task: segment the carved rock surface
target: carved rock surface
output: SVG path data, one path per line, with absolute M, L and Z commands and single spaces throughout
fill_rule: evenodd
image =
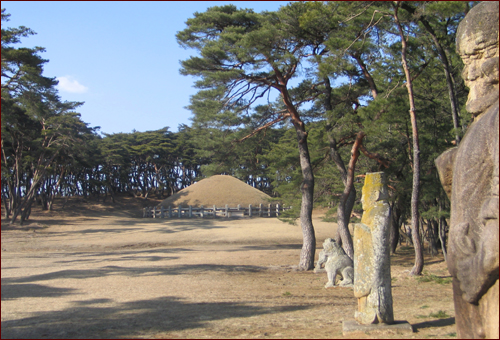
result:
M 361 324 L 368 324 L 383 323 L 390 324 L 394 322 L 391 284 L 389 243 L 390 207 L 387 201 L 388 196 L 384 173 L 367 173 L 362 191 L 363 216 L 361 222 L 354 227 L 354 294 L 358 301 L 358 310 L 355 314 L 355 320 Z
M 498 42 L 498 34 L 499 30 L 498 15 L 499 6 L 498 2 L 489 3 L 484 1 L 473 8 L 461 22 L 457 30 L 456 39 L 456 44 L 457 48 L 461 48 L 464 53 L 471 54 L 476 54 L 493 45 Z M 496 11 L 498 16 L 490 15 L 488 14 Z
M 463 77 L 469 92 L 466 108 L 475 118 L 457 148 L 445 152 L 435 161 L 444 187 L 451 200 L 450 225 L 447 264 L 450 273 L 453 277 L 453 290 L 458 338 L 499 338 L 499 241 L 499 108 L 498 104 L 499 92 L 499 51 L 498 47 L 499 19 L 499 2 L 482 2 L 473 7 L 459 25 L 457 31 L 457 50 L 464 62 Z

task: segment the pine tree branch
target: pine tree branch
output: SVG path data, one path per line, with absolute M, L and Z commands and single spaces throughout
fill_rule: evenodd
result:
M 388 168 L 390 164 L 391 163 L 382 157 L 377 153 L 370 153 L 362 143 L 359 148 L 364 155 L 371 159 L 373 159 L 386 168 Z
M 290 116 L 289 112 L 284 114 L 279 116 L 279 117 L 272 121 L 267 123 L 264 125 L 258 128 L 246 136 L 241 139 L 235 141 L 239 143 L 247 139 L 252 137 L 261 131 L 275 124 L 284 120 Z

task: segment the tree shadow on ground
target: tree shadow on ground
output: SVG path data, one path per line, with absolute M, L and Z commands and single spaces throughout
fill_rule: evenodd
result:
M 170 226 L 174 227 L 185 226 L 195 226 L 200 227 L 204 226 L 209 227 L 213 225 L 213 224 L 220 219 L 204 218 L 198 218 L 164 219 L 156 218 L 158 219 L 146 218 L 139 218 L 135 219 L 118 219 L 114 220 L 113 224 L 118 225 L 133 225 L 137 224 L 144 225 L 160 225 L 163 227 Z
M 417 332 L 421 329 L 435 327 L 441 327 L 453 325 L 455 324 L 455 317 L 449 317 L 451 318 L 440 319 L 428 321 L 420 322 L 422 323 L 412 324 L 413 329 L 414 328 L 415 332 Z
M 194 250 L 187 248 L 178 248 L 180 247 L 172 248 L 161 248 L 168 246 L 168 243 L 162 243 L 149 242 L 145 243 L 137 243 L 125 245 L 113 246 L 107 246 L 104 251 L 76 252 L 71 253 L 67 251 L 51 257 L 97 257 L 97 258 L 115 255 L 128 256 L 134 256 L 140 254 L 144 255 L 151 254 L 166 254 L 173 253 L 177 254 L 183 252 L 189 252 Z M 70 262 L 73 260 L 69 260 L 65 262 Z
M 1 293 L 1 301 L 27 297 L 31 298 L 50 297 L 56 297 L 74 293 L 77 289 L 67 288 L 63 288 L 53 287 L 37 284 L 5 284 L 2 278 Z
M 259 272 L 268 270 L 267 267 L 244 265 L 225 265 L 203 264 L 196 264 L 194 265 L 181 265 L 166 267 L 162 266 L 154 267 L 143 267 L 105 266 L 98 269 L 84 270 L 63 270 L 42 274 L 22 277 L 8 278 L 2 278 L 2 286 L 5 284 L 14 284 L 63 279 L 86 279 L 96 277 L 102 277 L 115 275 L 119 275 L 132 277 L 145 276 L 174 275 L 195 275 L 209 272 L 213 272 L 213 274 L 220 273 L 244 272 L 251 273 Z
M 391 265 L 395 265 L 407 267 L 412 267 L 414 264 L 414 259 L 410 259 L 402 257 L 401 258 L 393 257 L 391 255 Z M 431 261 L 427 260 L 426 261 L 424 257 L 424 269 L 425 271 L 425 266 L 432 265 L 430 264 L 435 264 L 444 262 L 444 260 L 437 260 Z
M 391 265 L 408 266 L 413 266 L 415 260 L 414 249 L 408 250 L 402 250 L 398 249 L 397 253 L 390 256 Z M 437 259 L 435 256 L 434 258 L 427 254 L 424 254 L 424 266 L 439 263 L 444 262 L 444 259 Z
M 246 318 L 266 314 L 273 314 L 297 311 L 310 308 L 314 306 L 296 305 L 279 305 L 268 308 L 256 306 L 254 302 L 238 302 L 192 303 L 184 302 L 178 297 L 164 297 L 155 299 L 134 301 L 121 303 L 117 306 L 99 306 L 100 303 L 107 303 L 107 299 L 101 300 L 74 301 L 75 306 L 58 311 L 40 312 L 32 316 L 8 321 L 2 321 L 1 335 L 2 339 L 13 338 L 125 338 L 139 337 L 156 333 L 208 327 L 211 320 L 218 320 L 236 318 Z
M 61 264 L 66 264 L 71 263 L 75 264 L 82 263 L 94 263 L 107 262 L 107 263 L 111 262 L 132 261 L 142 261 L 153 262 L 169 260 L 175 260 L 180 258 L 177 256 L 166 256 L 144 255 L 142 256 L 138 255 L 134 256 L 130 255 L 131 256 L 122 256 L 115 258 L 109 258 L 111 257 L 103 258 L 88 258 L 68 260 L 54 261 L 54 263 Z
M 37 254 L 33 255 L 27 254 L 23 254 L 23 258 L 63 258 L 60 260 L 54 260 L 53 263 L 60 264 L 96 263 L 105 262 L 132 261 L 149 261 L 153 262 L 165 260 L 171 260 L 178 259 L 180 256 L 168 256 L 165 254 L 179 254 L 183 252 L 189 252 L 194 250 L 187 248 L 161 248 L 169 245 L 165 243 L 139 243 L 127 245 L 123 245 L 112 247 L 105 247 L 105 251 L 96 252 L 94 251 L 90 252 L 85 251 L 73 252 L 52 252 L 48 254 Z M 2 267 L 2 270 L 15 269 L 19 267 Z
M 82 217 L 77 220 L 65 219 L 39 219 L 35 217 L 31 219 L 24 221 L 22 226 L 18 223 L 10 224 L 10 220 L 6 219 L 1 219 L 1 230 L 12 230 L 21 231 L 40 230 L 47 229 L 51 225 L 78 225 L 82 222 L 98 221 L 101 218 L 94 218 Z
M 91 263 L 129 261 L 149 261 L 154 262 L 158 261 L 179 259 L 179 256 L 167 256 L 164 254 L 179 254 L 183 252 L 189 252 L 194 250 L 187 248 L 162 248 L 168 245 L 167 243 L 157 243 L 152 242 L 148 243 L 139 243 L 127 245 L 123 245 L 105 248 L 110 251 L 90 252 L 69 252 L 53 253 L 49 256 L 45 257 L 58 258 L 71 258 L 52 262 L 57 264 L 82 263 Z M 41 256 L 24 256 L 28 258 L 33 257 L 39 258 Z
M 187 223 L 183 225 L 175 223 L 169 223 L 168 225 L 164 225 L 160 227 L 153 229 L 146 230 L 145 232 L 152 233 L 160 233 L 169 234 L 188 231 L 199 229 L 207 230 L 216 229 L 225 229 L 229 228 L 224 226 L 208 225 L 206 223 L 195 225 L 197 224 Z
M 66 231 L 63 233 L 67 235 L 74 234 L 86 234 L 103 233 L 110 234 L 126 232 L 143 230 L 143 228 L 140 228 L 129 227 L 125 228 L 106 228 L 94 229 L 90 228 L 86 229 L 80 229 L 72 231 Z
M 296 249 L 300 250 L 302 248 L 302 244 L 273 244 L 269 245 L 254 245 L 242 246 L 236 249 L 231 249 L 225 251 L 229 252 L 245 251 L 254 250 L 279 250 Z
M 1 223 L 1 230 L 3 231 L 7 231 L 11 230 L 16 231 L 35 231 L 33 230 L 40 231 L 48 228 L 46 227 L 48 226 L 42 225 L 42 223 L 34 222 L 25 222 L 22 226 L 17 224 L 11 225 L 8 220 L 2 218 Z
M 111 224 L 109 220 L 94 218 L 84 218 L 71 221 L 62 219 L 58 220 L 33 221 L 27 222 L 22 226 L 18 225 L 9 225 L 8 223 L 2 224 L 2 231 L 13 231 L 38 232 L 37 235 L 50 236 L 61 236 L 82 235 L 103 233 L 104 234 L 114 234 L 132 232 L 157 233 L 162 233 L 169 234 L 199 229 L 209 230 L 212 229 L 225 229 L 229 227 L 223 226 L 215 225 L 216 220 L 198 219 L 169 220 L 153 219 L 135 219 L 113 220 Z M 51 226 L 62 226 L 64 225 L 73 225 L 76 227 L 71 230 L 59 231 L 51 231 Z M 89 227 L 81 222 L 82 221 L 92 221 L 95 228 Z M 108 227 L 104 228 L 97 222 L 104 222 Z

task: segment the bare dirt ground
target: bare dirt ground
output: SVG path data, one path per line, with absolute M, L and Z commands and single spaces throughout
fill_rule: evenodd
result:
M 120 198 L 117 203 L 88 203 L 72 201 L 61 211 L 62 202 L 55 202 L 54 212 L 43 212 L 36 206 L 29 221 L 25 225 L 12 227 L 2 218 L 1 245 L 1 338 L 342 338 L 342 321 L 353 319 L 357 301 L 351 288 L 324 288 L 326 273 L 296 272 L 302 240 L 300 227 L 283 223 L 274 218 L 202 219 L 142 219 L 140 207 L 161 201 L 145 202 L 131 198 Z M 432 258 L 426 255 L 424 270 L 432 280 L 426 283 L 408 276 L 414 256 L 411 248 L 403 246 L 391 257 L 392 265 L 394 312 L 396 320 L 406 320 L 413 326 L 414 334 L 359 335 L 360 338 L 456 338 L 456 333 L 451 283 L 439 284 L 437 280 L 449 277 L 442 256 Z M 317 257 L 323 240 L 334 235 L 336 224 L 321 221 L 322 212 L 316 211 L 314 217 L 318 248 Z

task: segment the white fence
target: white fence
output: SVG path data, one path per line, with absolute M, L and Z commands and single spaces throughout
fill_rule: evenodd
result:
M 170 207 L 166 208 L 162 206 L 158 207 L 147 207 L 143 209 L 143 218 L 172 218 L 215 217 L 227 217 L 227 218 L 235 216 L 262 217 L 275 217 L 280 216 L 283 211 L 291 209 L 291 207 L 284 207 L 279 204 L 271 204 L 265 205 L 261 204 L 258 206 L 241 207 L 239 204 L 236 208 L 232 208 L 227 205 L 224 207 L 216 207 L 215 205 L 211 207 L 204 207 L 202 206 L 198 208 L 190 206 L 188 207 Z

